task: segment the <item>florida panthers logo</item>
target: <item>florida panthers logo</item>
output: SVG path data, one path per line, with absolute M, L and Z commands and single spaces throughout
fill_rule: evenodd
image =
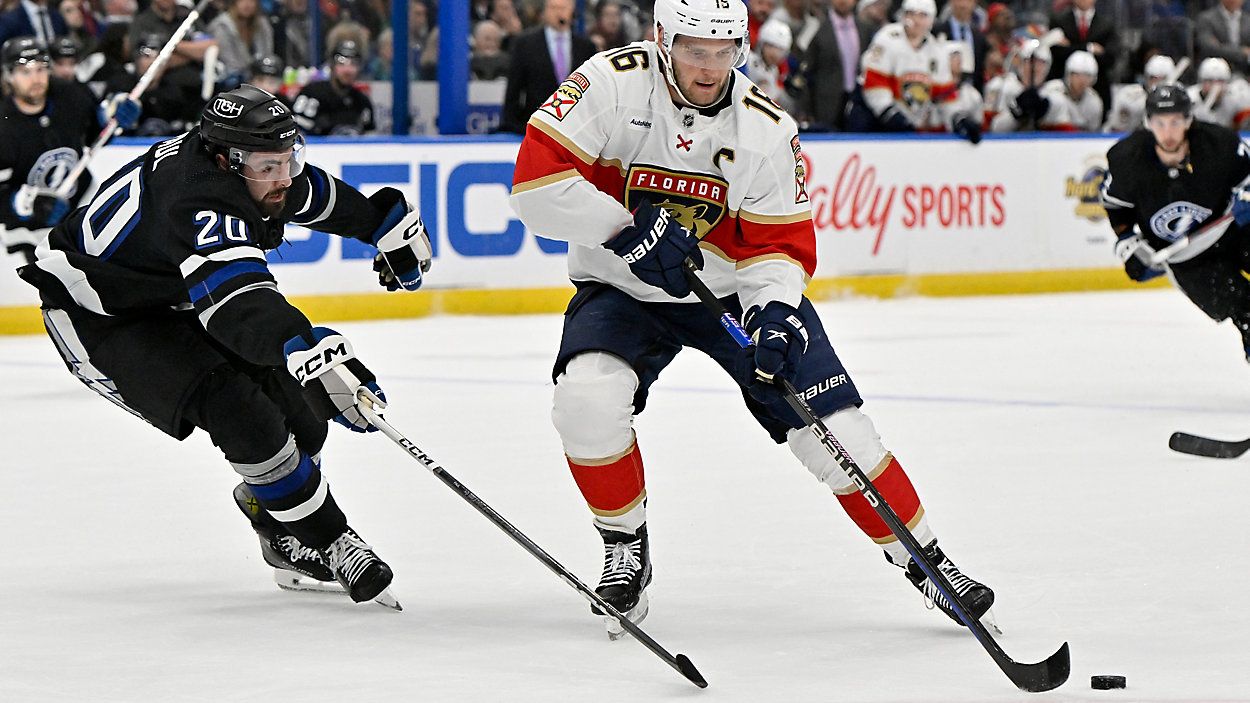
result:
M 632 211 L 644 200 L 665 207 L 677 221 L 700 238 L 707 236 L 724 218 L 727 208 L 728 184 L 721 178 L 708 174 L 681 172 L 644 165 L 634 165 L 627 176 L 625 198 L 627 207 Z
M 913 108 L 922 106 L 930 103 L 932 99 L 931 90 L 931 79 L 929 75 L 920 73 L 916 74 L 904 74 L 900 79 L 900 90 L 902 102 Z
M 78 154 L 74 149 L 67 147 L 60 147 L 43 153 L 38 158 L 28 174 L 27 183 L 32 186 L 50 190 L 56 190 L 69 172 L 73 169 L 79 158 Z M 76 183 L 69 193 L 71 197 L 76 193 Z

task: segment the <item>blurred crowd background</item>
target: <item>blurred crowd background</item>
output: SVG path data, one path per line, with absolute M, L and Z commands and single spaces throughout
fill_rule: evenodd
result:
M 808 131 L 957 131 L 974 123 L 979 131 L 1117 131 L 1137 126 L 1146 89 L 1162 81 L 1189 84 L 1201 118 L 1241 127 L 1250 116 L 1250 18 L 1239 0 L 1028 0 L 988 3 L 972 0 L 747 0 L 753 57 L 744 71 Z M 285 97 L 312 134 L 358 134 L 376 131 L 370 87 L 392 79 L 394 37 L 388 0 L 213 0 L 142 100 L 144 110 L 137 135 L 174 135 L 193 123 L 211 92 L 249 81 Z M 503 85 L 497 131 L 521 131 L 531 112 L 589 55 L 652 37 L 652 0 L 461 0 L 470 16 L 469 65 L 473 80 Z M 130 89 L 191 9 L 177 0 L 7 0 L 0 4 L 0 40 L 32 35 L 49 47 L 57 75 L 89 84 L 99 95 Z M 910 21 L 934 12 L 924 36 L 907 38 L 944 58 L 919 87 L 895 84 L 892 99 L 901 109 L 891 111 L 873 97 L 872 47 L 888 32 L 925 26 Z M 408 80 L 437 81 L 440 54 L 437 0 L 408 0 Z M 952 84 L 960 95 L 959 112 L 924 121 L 924 103 L 946 101 Z

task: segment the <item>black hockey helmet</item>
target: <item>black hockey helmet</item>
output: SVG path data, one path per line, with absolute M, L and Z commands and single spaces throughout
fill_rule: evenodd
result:
M 21 64 L 37 62 L 48 64 L 50 60 L 46 49 L 32 37 L 18 37 L 6 40 L 0 50 L 0 63 L 6 72 Z
M 1147 97 L 1145 105 L 1145 115 L 1147 119 L 1156 114 L 1179 113 L 1186 117 L 1191 116 L 1193 103 L 1185 88 L 1177 84 L 1161 84 L 1152 89 Z
M 150 33 L 142 36 L 133 48 L 133 54 L 135 58 L 142 56 L 156 56 L 164 47 L 168 43 L 169 37 L 159 33 Z
M 245 84 L 236 89 L 218 94 L 205 107 L 201 115 L 200 134 L 209 153 L 225 155 L 230 170 L 252 180 L 279 180 L 297 175 L 302 169 L 304 140 L 290 110 L 273 95 L 252 85 Z M 260 172 L 254 154 L 278 154 L 289 150 L 292 154 L 288 170 L 270 173 L 270 178 Z
M 358 42 L 354 40 L 348 39 L 340 41 L 336 44 L 332 52 L 332 56 L 335 62 L 350 62 L 360 64 L 363 60 L 363 53 Z
M 51 46 L 49 52 L 53 60 L 68 59 L 78 60 L 80 53 L 80 48 L 76 40 L 69 36 L 63 36 L 56 39 Z
M 256 58 L 251 65 L 252 75 L 268 76 L 281 78 L 285 69 L 285 65 L 281 58 L 273 54 L 266 54 Z

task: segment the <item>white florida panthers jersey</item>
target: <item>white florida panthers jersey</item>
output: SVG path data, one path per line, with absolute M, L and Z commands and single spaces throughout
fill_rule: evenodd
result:
M 574 72 L 530 118 L 516 166 L 510 205 L 530 230 L 542 236 L 570 242 L 569 271 L 571 280 L 606 282 L 643 301 L 673 301 L 672 296 L 635 278 L 624 261 L 602 245 L 633 221 L 631 213 L 643 199 L 667 208 L 700 238 L 705 266 L 702 278 L 718 297 L 738 293 L 744 308 L 778 299 L 796 307 L 816 264 L 814 233 L 806 183 L 806 169 L 794 121 L 740 72 L 731 72 L 731 86 L 722 99 L 708 109 L 679 106 L 672 100 L 654 42 L 644 41 L 596 55 Z

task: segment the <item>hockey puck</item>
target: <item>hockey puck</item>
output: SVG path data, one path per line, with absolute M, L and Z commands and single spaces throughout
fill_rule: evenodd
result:
M 1091 689 L 1103 690 L 1122 689 L 1126 688 L 1126 677 L 1119 675 L 1096 675 L 1091 677 Z

